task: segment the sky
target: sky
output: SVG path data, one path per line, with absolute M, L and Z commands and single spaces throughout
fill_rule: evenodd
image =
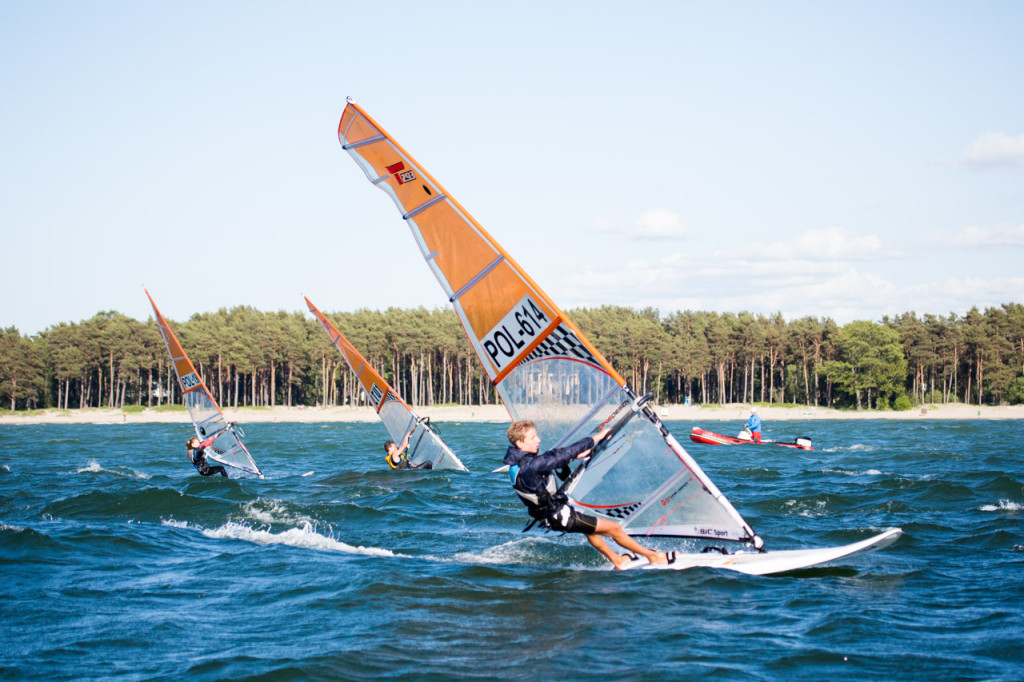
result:
M 304 311 L 303 294 L 325 311 L 447 306 L 396 208 L 339 146 L 336 125 L 351 96 L 482 224 L 563 309 L 610 304 L 672 312 L 690 310 L 874 321 L 906 312 L 944 315 L 1024 300 L 1024 2 L 576 2 L 222 2 L 0 1 L 0 324 L 29 335 L 111 309 L 143 321 L 152 315 L 144 286 L 170 320 L 245 304 L 264 311 Z

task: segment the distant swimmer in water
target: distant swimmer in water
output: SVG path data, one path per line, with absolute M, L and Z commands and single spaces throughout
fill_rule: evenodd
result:
M 388 466 L 393 470 L 411 468 L 428 469 L 432 469 L 432 465 L 429 461 L 418 465 L 411 463 L 408 459 L 406 451 L 410 438 L 412 434 L 420 424 L 422 420 L 415 423 L 412 429 L 408 432 L 400 445 L 396 445 L 392 440 L 385 441 L 384 448 L 387 454 L 386 459 Z
M 550 530 L 583 534 L 591 545 L 618 569 L 630 562 L 631 556 L 618 554 L 610 548 L 604 537 L 609 537 L 626 550 L 647 558 L 650 564 L 663 564 L 671 560 L 667 554 L 646 549 L 630 537 L 616 521 L 584 514 L 571 507 L 565 493 L 558 489 L 555 479 L 555 471 L 563 480 L 569 476 L 568 465 L 570 461 L 588 456 L 596 444 L 611 434 L 609 429 L 566 446 L 539 453 L 540 440 L 533 422 L 524 420 L 515 422 L 508 428 L 507 436 L 510 444 L 503 462 L 509 465 L 509 475 L 515 491 L 527 507 L 531 517 Z
M 189 459 L 201 475 L 206 476 L 214 475 L 219 473 L 222 477 L 229 477 L 223 466 L 210 466 L 206 458 L 205 451 L 206 447 L 213 441 L 215 436 L 201 442 L 197 436 L 192 436 L 186 443 L 186 448 Z

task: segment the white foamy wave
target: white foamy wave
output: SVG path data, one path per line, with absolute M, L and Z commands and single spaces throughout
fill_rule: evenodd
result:
M 118 467 L 119 470 L 112 470 L 103 468 L 96 460 L 91 459 L 86 467 L 83 467 L 76 470 L 75 474 L 86 473 L 104 473 L 141 479 L 148 479 L 150 476 L 141 472 L 136 471 L 127 467 Z
M 262 523 L 269 524 L 279 523 L 295 525 L 312 525 L 313 520 L 307 516 L 289 512 L 285 504 L 278 500 L 269 500 L 257 499 L 247 503 L 243 507 L 243 516 Z
M 256 529 L 234 522 L 230 522 L 216 529 L 204 529 L 202 534 L 212 538 L 224 538 L 245 540 L 256 544 L 267 545 L 281 544 L 295 547 L 333 551 L 371 556 L 390 557 L 400 556 L 386 549 L 350 545 L 318 533 L 308 525 L 298 528 L 293 528 L 277 533 Z
M 796 500 L 790 500 L 785 503 L 786 507 L 803 517 L 816 517 L 825 515 L 827 512 L 827 500 L 819 500 L 811 503 L 803 502 L 798 503 Z
M 565 551 L 554 551 L 554 546 L 566 546 L 565 541 L 555 542 L 546 538 L 539 537 L 518 539 L 485 549 L 480 552 L 462 552 L 446 558 L 432 557 L 422 557 L 426 560 L 476 565 L 525 566 L 540 566 L 583 571 L 602 570 L 612 570 L 613 566 L 591 550 L 582 537 L 575 536 L 575 546 L 563 547 L 572 551 L 571 558 L 567 558 Z M 623 551 L 615 545 L 617 551 Z
M 0 471 L 6 472 L 10 472 L 10 469 L 8 465 L 0 465 Z
M 831 474 L 838 474 L 848 476 L 876 476 L 883 475 L 883 472 L 876 469 L 870 469 L 862 472 L 840 469 L 823 469 L 820 473 Z
M 314 475 L 314 471 L 309 471 L 303 474 L 302 473 L 302 477 L 309 477 Z
M 0 523 L 0 530 L 5 531 L 22 532 L 26 530 L 26 528 L 8 524 Z
M 979 508 L 979 510 L 988 512 L 995 511 L 1020 511 L 1024 510 L 1024 504 L 1014 502 L 1010 500 L 1003 499 L 999 501 L 998 505 L 984 505 Z
M 173 519 L 165 519 L 161 521 L 162 525 L 176 528 L 185 529 L 191 528 L 191 526 L 186 522 Z
M 861 474 L 855 471 L 839 469 L 823 469 L 820 473 L 829 474 L 836 474 L 848 476 L 857 476 Z
M 489 548 L 477 553 L 470 552 L 458 553 L 449 559 L 436 559 L 440 561 L 451 561 L 462 563 L 488 565 L 532 565 L 549 558 L 551 541 L 542 538 L 520 538 Z
M 97 473 L 105 471 L 96 460 L 89 460 L 88 465 L 85 467 L 80 468 L 74 473 Z
M 851 445 L 821 449 L 824 452 L 872 452 L 876 451 L 876 447 L 868 444 L 853 444 Z

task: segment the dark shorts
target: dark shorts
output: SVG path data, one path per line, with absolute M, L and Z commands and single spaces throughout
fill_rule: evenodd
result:
M 547 525 L 551 530 L 569 533 L 581 533 L 587 535 L 595 534 L 598 521 L 596 517 L 584 514 L 570 507 L 566 506 L 553 516 L 547 519 Z

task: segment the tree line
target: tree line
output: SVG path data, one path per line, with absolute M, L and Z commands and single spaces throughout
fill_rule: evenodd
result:
M 840 326 L 829 318 L 805 317 L 788 321 L 781 315 L 684 311 L 662 317 L 656 309 L 609 306 L 571 310 L 566 312 L 638 393 L 655 392 L 657 402 L 796 404 L 861 409 L 907 409 L 920 404 L 961 403 L 987 405 L 1024 403 L 1024 305 L 1004 305 L 945 316 L 910 312 L 876 321 L 856 321 Z M 152 406 L 181 403 L 180 390 L 154 319 L 142 322 L 110 310 L 77 323 L 59 323 L 34 336 L 24 336 L 14 327 L 0 328 L 0 398 L 12 412 L 19 409 Z M 366 404 L 366 398 L 326 334 L 314 319 L 299 312 L 262 312 L 244 305 L 169 323 L 221 407 Z M 391 308 L 383 312 L 366 310 L 329 314 L 333 322 L 408 403 L 419 406 L 499 402 L 452 309 Z

